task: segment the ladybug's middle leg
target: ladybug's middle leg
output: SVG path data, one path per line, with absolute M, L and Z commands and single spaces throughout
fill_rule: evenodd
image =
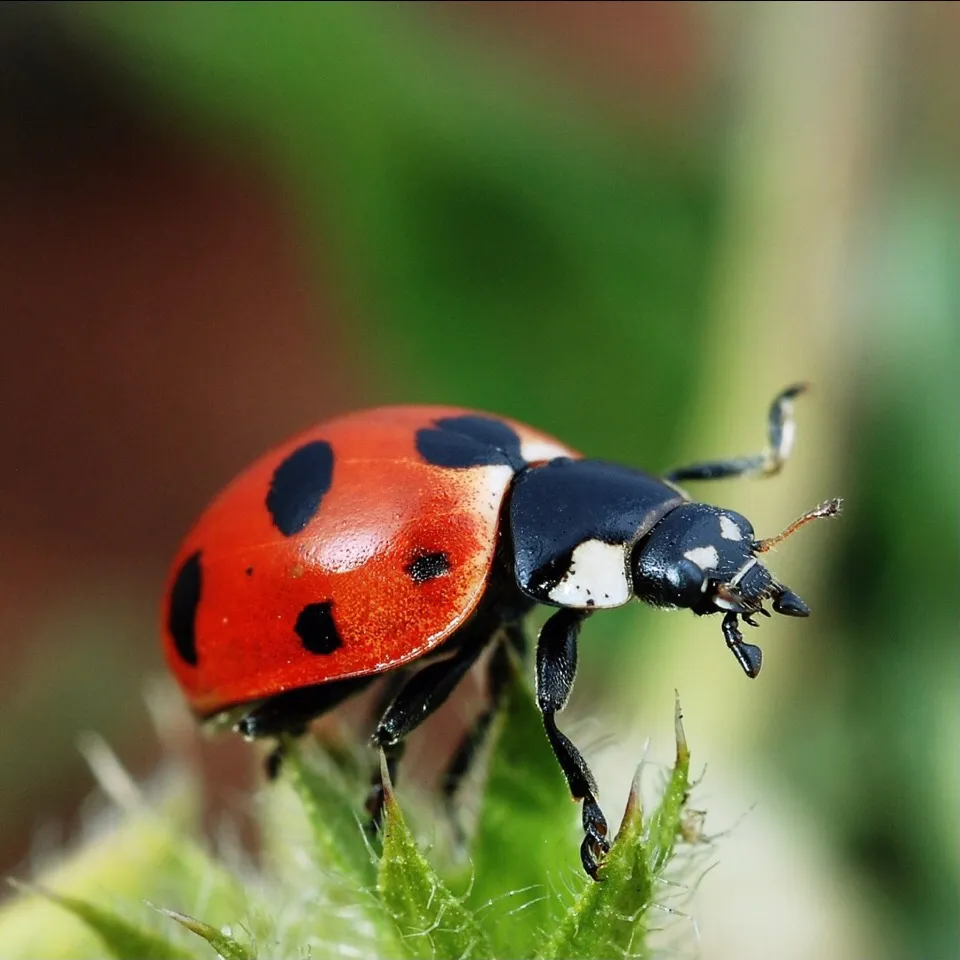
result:
M 401 755 L 405 738 L 443 704 L 474 664 L 492 637 L 493 631 L 478 632 L 467 638 L 452 656 L 424 667 L 410 678 L 384 712 L 371 739 L 373 745 L 383 750 L 390 770 Z M 383 787 L 379 774 L 376 773 L 366 805 L 374 828 L 380 823 L 383 811 Z
M 597 785 L 584 759 L 573 743 L 556 727 L 555 716 L 566 704 L 573 686 L 577 663 L 577 638 L 581 624 L 591 611 L 564 607 L 552 615 L 542 628 L 538 641 L 536 655 L 537 700 L 548 739 L 575 800 L 582 800 L 582 822 L 585 835 L 580 851 L 583 868 L 596 881 L 599 867 L 609 848 L 607 823 L 597 800 Z
M 370 716 L 376 726 L 387 709 L 412 676 L 409 666 L 395 670 L 388 674 L 374 700 Z M 369 818 L 367 822 L 369 831 L 375 834 L 382 820 L 385 795 L 379 763 L 371 781 L 365 805 Z M 402 742 L 390 747 L 382 747 L 386 761 L 388 774 L 392 783 L 397 783 L 398 764 L 405 749 Z
M 675 469 L 665 476 L 671 482 L 718 479 L 748 474 L 771 476 L 779 472 L 791 452 L 795 433 L 795 426 L 793 418 L 792 401 L 808 389 L 808 384 L 800 383 L 786 388 L 774 398 L 768 413 L 768 446 L 764 451 L 756 455 L 695 464 Z

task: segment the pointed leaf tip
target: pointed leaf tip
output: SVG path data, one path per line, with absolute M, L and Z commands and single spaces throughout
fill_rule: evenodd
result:
M 212 926 L 191 916 L 148 902 L 148 905 L 206 941 L 217 953 L 224 960 L 254 960 L 254 954 L 233 938 Z
M 381 781 L 384 797 L 384 804 L 390 805 L 395 803 L 395 796 L 389 767 L 389 763 L 385 751 L 381 748 L 379 758 Z
M 621 838 L 626 832 L 642 822 L 642 812 L 641 779 L 645 763 L 641 762 L 636 768 L 631 784 L 623 817 L 615 842 L 619 842 Z
M 393 793 L 388 791 L 389 779 L 387 771 L 383 769 L 386 800 L 384 812 L 383 850 L 378 879 L 378 893 L 392 920 L 400 942 L 408 956 L 433 960 L 437 957 L 469 957 L 475 960 L 493 956 L 493 949 L 474 915 L 459 898 L 451 893 L 419 850 Z
M 374 881 L 375 866 L 361 825 L 358 821 L 360 785 L 346 782 L 328 756 L 321 751 L 315 751 L 308 760 L 298 744 L 285 755 L 283 766 L 286 782 L 292 787 L 300 802 L 312 835 L 314 854 L 318 861 L 330 865 L 343 877 L 365 889 Z M 282 831 L 282 823 L 276 826 Z
M 675 728 L 676 750 L 676 762 L 678 766 L 682 764 L 688 764 L 690 755 L 683 724 L 683 715 L 678 691 L 675 691 Z
M 569 960 L 619 956 L 646 956 L 647 915 L 654 900 L 657 886 L 673 853 L 678 836 L 684 828 L 684 817 L 689 788 L 689 750 L 683 727 L 679 697 L 676 697 L 675 713 L 676 760 L 659 803 L 647 821 L 643 821 L 640 794 L 641 762 L 635 774 L 621 827 L 602 867 L 602 883 L 588 884 L 558 924 L 538 955 L 541 960 Z M 688 825 L 694 833 L 697 825 L 691 820 Z
M 640 795 L 641 762 L 634 776 L 623 819 L 615 840 L 601 867 L 601 882 L 587 884 L 537 954 L 540 960 L 590 960 L 594 958 L 644 955 L 643 942 L 646 926 L 645 914 L 653 898 L 653 878 L 649 865 Z
M 648 843 L 650 850 L 650 869 L 655 877 L 659 877 L 673 853 L 677 838 L 681 833 L 681 823 L 689 796 L 690 786 L 689 777 L 690 753 L 683 726 L 679 696 L 677 696 L 675 710 L 676 761 L 668 779 L 660 804 L 651 816 L 648 835 Z

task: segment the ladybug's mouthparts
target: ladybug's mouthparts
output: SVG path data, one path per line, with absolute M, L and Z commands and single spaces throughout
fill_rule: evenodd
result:
M 772 616 L 763 606 L 764 601 L 771 600 L 773 611 L 778 614 L 805 618 L 810 612 L 804 601 L 790 589 L 774 580 L 767 569 L 753 556 L 728 583 L 721 584 L 716 588 L 715 604 L 722 609 L 740 614 L 750 625 L 755 625 L 748 618 L 756 614 Z
M 774 611 L 779 614 L 797 617 L 808 617 L 810 612 L 809 608 L 803 600 L 795 593 L 787 588 L 781 588 L 779 592 L 774 597 L 772 606 Z
M 771 616 L 762 606 L 764 600 L 772 600 L 773 611 L 784 616 L 805 617 L 811 613 L 804 601 L 793 591 L 775 581 L 756 555 L 769 551 L 811 521 L 839 515 L 842 509 L 842 499 L 836 498 L 824 502 L 795 520 L 776 536 L 754 542 L 753 547 L 754 554 L 729 582 L 717 586 L 714 602 L 721 609 L 740 614 L 745 621 L 755 625 L 749 618 L 756 613 Z

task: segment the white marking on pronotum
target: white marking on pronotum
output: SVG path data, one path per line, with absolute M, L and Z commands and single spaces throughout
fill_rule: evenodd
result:
M 725 539 L 733 541 L 740 541 L 744 538 L 742 532 L 735 522 L 728 515 L 720 514 L 719 517 L 721 536 Z
M 627 573 L 624 545 L 607 543 L 591 539 L 579 544 L 572 554 L 570 566 L 566 574 L 549 593 L 549 598 L 559 604 L 576 607 L 589 607 L 588 600 L 593 599 L 595 607 L 614 607 L 626 603 L 632 595 L 632 588 Z
M 543 440 L 526 440 L 521 443 L 520 452 L 523 459 L 529 463 L 552 460 L 558 457 L 569 456 L 570 452 L 558 444 Z
M 684 557 L 697 565 L 703 571 L 715 569 L 719 563 L 719 556 L 716 547 L 708 545 L 690 549 L 684 553 Z

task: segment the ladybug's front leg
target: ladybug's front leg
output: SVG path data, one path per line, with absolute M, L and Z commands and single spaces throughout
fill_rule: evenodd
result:
M 575 800 L 583 800 L 582 821 L 585 837 L 580 850 L 583 868 L 596 881 L 599 867 L 609 848 L 607 823 L 596 798 L 597 785 L 583 757 L 572 743 L 556 726 L 555 715 L 565 706 L 573 686 L 577 663 L 577 636 L 582 623 L 591 611 L 565 608 L 555 613 L 545 624 L 539 636 L 536 655 L 537 699 L 548 738 Z
M 793 418 L 793 400 L 808 390 L 808 384 L 800 383 L 786 388 L 774 398 L 768 413 L 768 446 L 763 452 L 750 456 L 700 463 L 674 469 L 665 476 L 671 482 L 718 479 L 750 474 L 766 477 L 774 475 L 780 471 L 790 454 L 795 434 L 795 426 Z

